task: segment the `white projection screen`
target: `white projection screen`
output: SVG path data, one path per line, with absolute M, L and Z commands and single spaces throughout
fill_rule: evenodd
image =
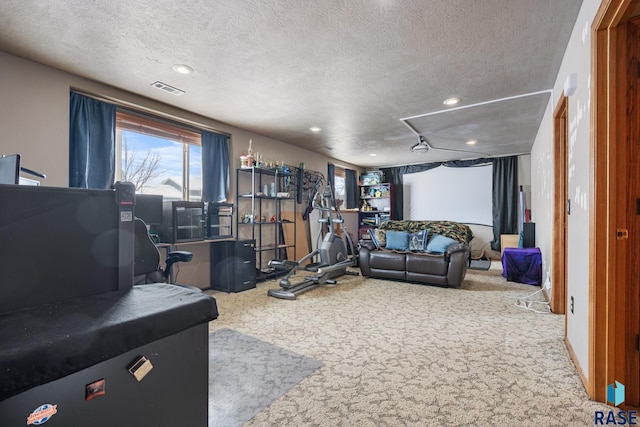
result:
M 492 164 L 473 167 L 457 168 L 441 166 L 424 172 L 403 175 L 403 187 L 404 219 L 419 220 L 448 220 L 471 224 L 492 225 Z

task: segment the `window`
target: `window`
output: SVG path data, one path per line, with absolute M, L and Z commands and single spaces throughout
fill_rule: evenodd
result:
M 202 197 L 202 162 L 201 135 L 199 131 L 161 120 L 119 109 L 116 114 L 116 179 L 135 183 L 137 193 L 148 194 L 162 194 L 165 200 L 179 200 L 200 201 Z
M 338 207 L 343 207 L 344 203 L 346 200 L 346 192 L 345 173 L 345 169 L 339 166 L 335 166 L 334 178 L 334 187 L 336 202 L 338 205 Z M 338 200 L 343 201 L 338 203 Z

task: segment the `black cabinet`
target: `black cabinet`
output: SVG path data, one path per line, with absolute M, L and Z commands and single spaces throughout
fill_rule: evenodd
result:
M 210 288 L 216 290 L 227 292 L 239 292 L 256 287 L 256 263 L 255 240 L 228 240 L 224 241 L 211 242 L 210 253 Z
M 205 214 L 206 218 L 205 229 L 205 238 L 211 240 L 233 238 L 233 204 L 229 203 L 222 203 L 206 202 L 205 207 Z

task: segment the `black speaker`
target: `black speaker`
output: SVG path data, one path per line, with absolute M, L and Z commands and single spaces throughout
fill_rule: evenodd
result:
M 535 223 L 531 222 L 523 223 L 523 248 L 531 248 L 535 247 Z

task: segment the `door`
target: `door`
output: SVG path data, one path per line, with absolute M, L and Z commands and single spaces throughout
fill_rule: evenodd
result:
M 627 130 L 627 145 L 626 168 L 628 176 L 627 202 L 625 212 L 628 235 L 621 230 L 623 239 L 628 236 L 628 242 L 624 242 L 627 250 L 627 261 L 626 308 L 627 314 L 626 325 L 626 375 L 627 379 L 626 398 L 627 404 L 637 406 L 640 402 L 640 357 L 638 351 L 640 328 L 640 203 L 640 115 L 639 109 L 640 105 L 640 17 L 629 21 L 627 28 L 627 80 L 628 94 L 626 102 Z
M 557 314 L 566 314 L 567 260 L 567 245 L 568 183 L 567 171 L 568 167 L 568 98 L 563 94 L 560 98 L 554 112 L 553 120 L 554 126 L 554 208 L 553 219 L 554 223 L 552 245 L 552 282 L 551 311 Z

